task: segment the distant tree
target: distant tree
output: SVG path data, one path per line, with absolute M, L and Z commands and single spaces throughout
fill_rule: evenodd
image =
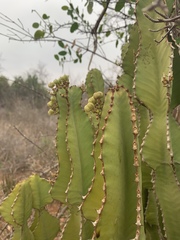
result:
M 20 98 L 18 99 L 24 100 L 27 96 L 27 88 L 26 90 L 24 80 L 21 76 L 17 76 L 13 82 L 11 86 L 12 91 L 14 99 Z
M 0 107 L 7 107 L 8 105 L 8 108 L 11 104 L 10 103 L 12 102 L 10 85 L 9 86 L 8 78 L 4 77 L 6 76 L 1 75 L 0 78 Z
M 44 85 L 44 84 L 39 82 L 38 77 L 35 75 L 28 74 L 26 78 L 27 79 L 24 79 L 20 76 L 15 78 L 15 80 L 11 86 L 12 92 L 13 95 L 15 99 L 27 102 L 33 107 L 35 107 L 40 108 L 46 104 L 48 96 L 47 90 Z

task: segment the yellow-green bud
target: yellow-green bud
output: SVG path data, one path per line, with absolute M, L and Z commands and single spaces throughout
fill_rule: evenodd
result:
M 88 106 L 86 104 L 84 107 L 85 112 L 89 112 L 90 110 Z
M 50 109 L 49 108 L 48 115 L 54 115 L 55 114 L 54 110 Z
M 54 86 L 54 82 L 50 82 L 48 85 L 49 88 L 53 88 Z
M 64 82 L 69 82 L 69 76 L 67 75 L 65 75 L 61 77 L 60 80 Z
M 89 112 L 93 110 L 94 108 L 94 104 L 92 103 L 88 103 L 84 108 L 85 112 Z
M 94 109 L 94 107 L 95 107 L 93 103 L 89 102 L 87 105 L 90 110 L 90 111 Z
M 96 92 L 93 94 L 93 96 L 95 99 L 102 98 L 103 97 L 103 93 L 100 91 Z
M 54 102 L 53 103 L 57 101 L 55 100 L 57 100 L 55 96 L 51 96 L 50 100 L 52 101 L 50 102 Z
M 93 103 L 94 105 L 95 101 L 95 99 L 96 98 L 92 97 L 88 99 L 88 103 Z
M 48 107 L 52 107 L 53 106 L 53 102 L 51 101 L 50 100 L 47 104 Z
M 61 81 L 58 79 L 56 79 L 52 82 L 55 84 L 59 84 Z

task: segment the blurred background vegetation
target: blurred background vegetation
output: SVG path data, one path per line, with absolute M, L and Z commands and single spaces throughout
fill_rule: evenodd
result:
M 47 89 L 44 82 L 40 82 L 38 81 L 38 77 L 34 74 L 32 74 L 28 73 L 26 79 L 21 76 L 15 77 L 15 78 L 12 84 L 10 86 L 10 81 L 5 76 L 1 75 L 0 78 L 0 107 L 3 108 L 13 109 L 17 103 L 18 102 L 23 102 L 24 104 L 28 103 L 32 108 L 42 108 L 42 106 L 44 106 L 48 99 L 48 94 Z
M 47 103 L 49 100 L 48 90 L 45 84 L 39 76 L 35 73 L 27 73 L 26 76 L 17 76 L 10 80 L 6 76 L 0 75 L 0 199 L 7 195 L 18 181 L 33 173 L 37 173 L 41 175 L 46 174 L 46 172 L 49 178 L 52 170 L 52 173 L 56 167 L 56 154 L 54 140 L 55 140 L 56 124 L 56 117 L 49 117 L 47 113 Z

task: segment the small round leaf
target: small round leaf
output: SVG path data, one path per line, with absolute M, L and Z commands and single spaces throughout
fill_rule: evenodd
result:
M 45 21 L 46 20 L 50 18 L 51 17 L 46 14 L 43 14 L 42 17 Z
M 62 56 L 64 56 L 68 53 L 65 51 L 60 51 L 58 54 Z
M 56 53 L 54 56 L 55 59 L 59 61 L 59 57 Z
M 45 32 L 41 30 L 37 30 L 34 34 L 34 39 L 37 40 L 43 38 L 45 34 Z
M 70 8 L 67 6 L 62 6 L 62 8 L 61 9 L 65 11 L 66 11 Z
M 35 22 L 32 24 L 33 29 L 34 28 L 38 28 L 39 27 L 39 23 Z
M 58 45 L 62 48 L 64 48 L 64 43 L 62 41 L 58 41 Z
M 79 25 L 77 22 L 75 22 L 71 25 L 70 32 L 72 33 L 78 29 Z

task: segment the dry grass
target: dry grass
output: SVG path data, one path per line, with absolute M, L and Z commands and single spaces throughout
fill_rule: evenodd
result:
M 1 195 L 8 193 L 9 189 L 9 186 L 5 186 L 6 184 L 10 185 L 28 176 L 32 173 L 36 173 L 41 174 L 45 171 L 49 169 L 52 165 L 56 163 L 55 145 L 54 143 L 56 128 L 56 117 L 48 117 L 46 105 L 43 109 L 33 108 L 26 103 L 21 102 L 17 102 L 16 106 L 13 110 L 9 111 L 6 109 L 0 109 L 0 183 L 1 199 L 3 196 Z

